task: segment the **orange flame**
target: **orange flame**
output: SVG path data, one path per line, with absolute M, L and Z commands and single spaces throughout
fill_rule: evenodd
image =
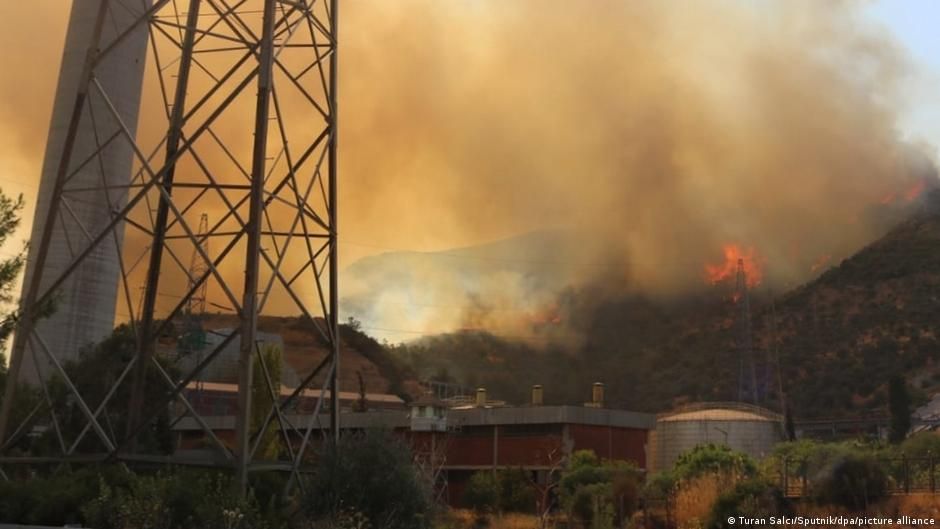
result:
M 923 192 L 926 188 L 926 181 L 921 180 L 905 192 L 905 199 L 909 202 L 913 201 L 919 197 Z
M 535 326 L 558 325 L 562 322 L 562 319 L 557 304 L 552 304 L 548 306 L 527 315 L 531 325 Z
M 749 288 L 757 286 L 761 282 L 763 275 L 756 252 L 753 248 L 742 249 L 738 244 L 724 244 L 723 251 L 725 259 L 723 263 L 715 265 L 705 264 L 705 277 L 707 282 L 714 284 L 735 278 L 739 261 L 743 262 L 743 267 L 746 277 L 746 281 Z
M 912 202 L 922 195 L 927 187 L 927 182 L 924 180 L 920 180 L 906 190 L 900 193 L 894 192 L 888 193 L 882 196 L 879 201 L 881 205 L 886 205 L 893 204 L 903 199 L 905 202 Z

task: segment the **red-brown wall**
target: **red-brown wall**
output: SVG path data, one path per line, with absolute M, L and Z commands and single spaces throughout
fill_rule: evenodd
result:
M 575 450 L 593 450 L 599 457 L 606 459 L 631 461 L 635 463 L 641 468 L 646 468 L 645 446 L 647 441 L 648 434 L 647 430 L 591 425 L 580 425 L 572 424 L 568 426 L 571 439 Z

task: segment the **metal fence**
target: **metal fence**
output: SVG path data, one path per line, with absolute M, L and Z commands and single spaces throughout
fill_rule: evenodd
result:
M 875 462 L 887 476 L 888 492 L 892 494 L 923 493 L 937 493 L 940 478 L 939 457 L 915 458 L 902 458 L 875 458 Z M 781 461 L 780 476 L 780 486 L 788 497 L 804 497 L 809 495 L 815 484 L 829 476 L 832 463 L 825 465 L 814 465 L 807 459 L 788 458 Z

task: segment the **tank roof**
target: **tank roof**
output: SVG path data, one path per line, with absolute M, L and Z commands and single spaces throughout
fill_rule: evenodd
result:
M 661 414 L 657 417 L 657 422 L 698 421 L 745 421 L 768 422 L 778 422 L 782 421 L 782 416 L 764 408 L 748 404 L 731 402 L 733 403 L 703 403 L 686 406 L 667 413 Z

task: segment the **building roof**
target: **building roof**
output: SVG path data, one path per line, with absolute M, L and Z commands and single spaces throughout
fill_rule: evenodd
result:
M 649 430 L 655 426 L 655 415 L 622 410 L 599 408 L 586 408 L 575 406 L 526 406 L 524 407 L 480 408 L 462 410 L 448 410 L 446 416 L 448 427 L 459 427 L 493 425 L 542 424 L 567 424 L 594 425 Z M 360 413 L 342 413 L 341 422 L 343 428 L 395 428 L 408 427 L 410 424 L 408 411 L 390 410 L 392 411 L 372 411 Z M 212 429 L 234 429 L 234 416 L 229 416 L 203 417 Z M 174 426 L 174 430 L 200 430 L 200 427 L 192 417 L 185 417 Z M 301 427 L 309 422 L 310 415 L 288 415 L 289 420 L 296 426 Z M 313 424 L 315 429 L 328 428 L 328 420 L 320 424 Z
M 207 391 L 236 394 L 238 386 L 236 384 L 209 382 L 197 382 L 193 381 L 187 384 L 187 389 L 194 391 L 200 390 Z M 404 405 L 404 401 L 396 395 L 380 393 L 366 393 L 366 400 L 373 402 L 380 402 L 392 404 Z M 302 393 L 301 397 L 318 398 L 321 393 L 321 389 L 313 388 L 305 388 Z M 361 396 L 356 392 L 347 392 L 339 391 L 340 400 L 358 400 Z M 291 395 L 295 389 L 282 385 L 280 391 L 281 397 L 287 397 Z M 323 393 L 325 398 L 331 398 L 331 391 L 326 389 Z

